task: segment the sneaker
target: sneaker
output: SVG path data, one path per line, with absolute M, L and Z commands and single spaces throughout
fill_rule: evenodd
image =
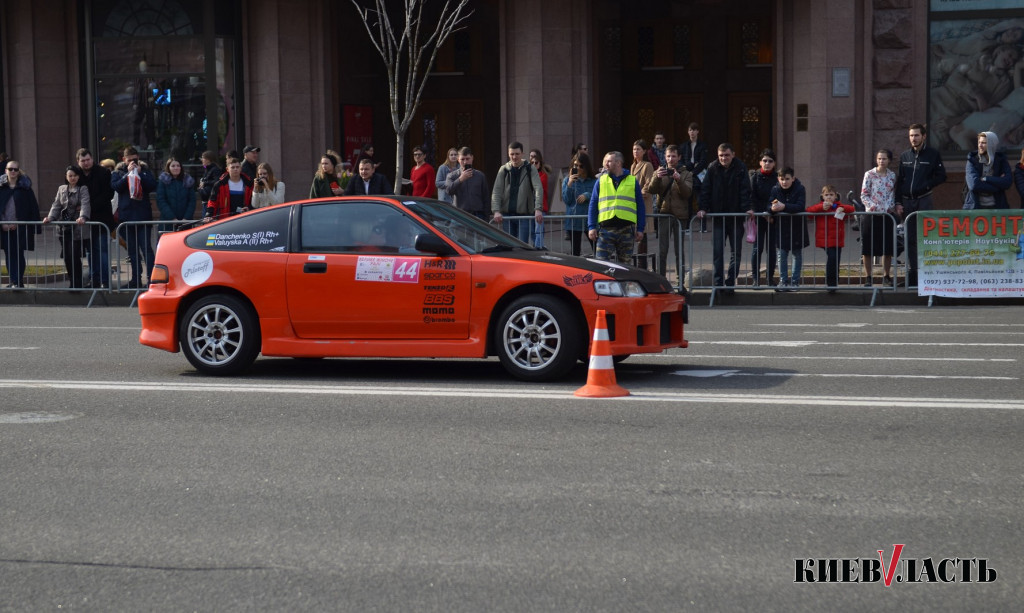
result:
M 894 281 L 892 277 L 890 276 L 884 276 L 883 279 L 883 285 L 888 286 L 892 286 L 894 285 Z
M 788 287 L 789 285 L 786 280 L 781 280 L 775 289 L 776 292 L 782 292 L 789 291 Z

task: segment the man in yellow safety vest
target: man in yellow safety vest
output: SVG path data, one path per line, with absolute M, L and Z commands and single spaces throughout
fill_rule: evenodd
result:
M 633 175 L 624 169 L 624 159 L 621 152 L 613 151 L 605 155 L 603 165 L 606 172 L 601 175 L 593 190 L 588 213 L 588 234 L 591 241 L 596 241 L 595 258 L 603 260 L 627 264 L 631 262 L 635 242 L 641 240 L 646 221 L 642 187 Z

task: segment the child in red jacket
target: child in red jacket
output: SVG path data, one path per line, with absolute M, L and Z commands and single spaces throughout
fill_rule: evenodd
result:
M 845 239 L 846 214 L 855 212 L 854 206 L 840 203 L 836 189 L 831 185 L 825 185 L 821 190 L 822 201 L 805 209 L 810 213 L 819 213 L 815 215 L 816 235 L 816 246 L 823 248 L 826 253 L 826 281 L 829 293 L 835 293 L 839 280 L 839 263 L 841 255 L 841 249 L 844 245 Z

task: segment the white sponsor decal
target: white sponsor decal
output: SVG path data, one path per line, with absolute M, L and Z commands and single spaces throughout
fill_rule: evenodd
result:
M 210 255 L 204 252 L 194 252 L 187 257 L 184 261 L 181 268 L 181 276 L 184 282 L 190 286 L 196 286 L 200 285 L 208 280 L 212 274 L 214 267 L 213 261 Z

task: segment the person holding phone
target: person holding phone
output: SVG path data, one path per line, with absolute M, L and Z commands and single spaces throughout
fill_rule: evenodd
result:
M 118 195 L 118 218 L 121 223 L 140 221 L 147 222 L 153 220 L 150 195 L 157 187 L 157 181 L 145 163 L 141 163 L 138 151 L 133 146 L 124 148 L 122 161 L 111 174 L 111 186 Z M 144 224 L 121 226 L 120 234 L 126 245 L 131 269 L 131 276 L 127 288 L 136 289 L 143 288 L 142 281 L 140 253 L 145 264 L 148 279 L 153 270 L 155 255 L 151 240 L 152 226 Z
M 473 151 L 468 147 L 462 147 L 459 151 L 459 167 L 449 173 L 446 178 L 445 189 L 452 197 L 455 206 L 485 221 L 489 219 L 489 208 L 491 192 L 488 182 L 483 172 L 473 167 Z
M 570 244 L 570 251 L 572 255 L 581 256 L 582 237 L 587 235 L 586 224 L 590 198 L 597 181 L 589 155 L 584 150 L 576 153 L 572 159 L 568 176 L 563 179 L 562 190 L 562 198 L 566 206 L 566 239 Z M 593 253 L 596 244 L 588 238 Z

